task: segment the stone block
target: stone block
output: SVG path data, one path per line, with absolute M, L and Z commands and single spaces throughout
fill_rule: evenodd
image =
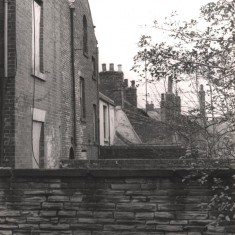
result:
M 57 211 L 44 210 L 40 212 L 40 215 L 43 217 L 55 217 L 57 213 Z
M 61 203 L 47 202 L 43 202 L 42 204 L 42 208 L 45 209 L 58 210 L 63 208 L 63 204 Z
M 104 231 L 123 231 L 125 230 L 130 231 L 135 229 L 135 225 L 104 225 Z
M 174 219 L 175 218 L 175 214 L 172 212 L 155 212 L 155 218 L 170 219 Z
M 117 204 L 117 210 L 126 211 L 140 211 L 138 212 L 143 211 L 143 212 L 145 211 L 149 212 L 154 211 L 156 211 L 156 204 L 142 203 L 127 203 L 123 204 Z
M 115 190 L 136 190 L 140 189 L 140 184 L 111 184 L 111 188 Z
M 180 212 L 176 212 L 176 217 L 177 219 L 196 220 L 201 220 L 208 219 L 208 213 L 204 212 L 200 212 L 196 211 L 192 212 L 188 211 L 178 211 Z
M 52 230 L 56 231 L 57 230 L 69 230 L 70 228 L 71 227 L 67 224 L 58 224 L 54 225 L 50 224 L 40 224 L 40 229 L 45 230 Z
M 60 202 L 69 201 L 69 196 L 49 196 L 48 199 L 49 202 Z
M 76 211 L 72 211 L 62 210 L 64 211 L 59 211 L 58 214 L 60 217 L 75 217 L 76 215 Z
M 154 217 L 154 213 L 152 212 L 145 212 L 143 213 L 136 213 L 136 215 L 135 215 L 137 219 L 142 219 L 147 220 L 155 218 Z
M 3 210 L 5 211 L 0 211 L 0 217 L 15 217 L 20 216 L 20 211 L 8 210 Z
M 2 230 L 0 231 L 0 235 L 12 235 L 13 234 L 12 231 L 10 231 L 4 230 L 6 231 Z
M 132 212 L 115 212 L 114 214 L 114 218 L 117 219 L 133 219 L 134 217 L 134 213 Z
M 103 228 L 103 226 L 98 224 L 89 224 L 81 223 L 78 223 L 74 224 L 70 224 L 70 228 L 73 230 L 102 230 Z
M 105 212 L 99 211 L 101 212 L 94 212 L 94 217 L 97 218 L 113 218 L 113 212 L 103 211 Z
M 172 232 L 182 232 L 183 230 L 183 226 L 173 225 L 157 225 L 156 228 L 157 231 Z
M 92 224 L 96 224 L 97 223 L 97 219 L 89 218 L 80 218 L 78 219 L 79 223 L 83 223 L 86 224 L 84 223 Z
M 39 229 L 39 225 L 37 224 L 19 224 L 19 229 L 22 230 L 35 230 Z
M 188 221 L 186 220 L 170 220 L 170 224 L 175 225 L 187 225 L 188 223 Z
M 185 205 L 169 204 L 158 204 L 158 210 L 161 211 L 181 211 L 185 210 Z

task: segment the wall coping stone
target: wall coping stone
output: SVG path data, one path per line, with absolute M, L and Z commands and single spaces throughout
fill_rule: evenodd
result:
M 18 169 L 0 168 L 0 178 L 7 177 L 7 178 L 26 177 L 40 178 L 41 177 L 55 177 L 59 178 L 74 177 L 97 177 L 95 178 L 104 177 L 166 177 L 164 178 L 177 176 L 181 177 L 193 171 L 200 171 L 206 168 L 200 166 L 193 168 L 188 165 L 183 165 L 182 161 L 170 160 L 102 160 L 62 160 L 61 166 L 65 168 L 57 169 Z M 207 168 L 209 173 L 213 176 L 230 176 L 235 173 L 235 169 L 230 168 L 235 165 L 234 163 L 229 166 L 225 164 L 224 165 L 219 162 L 216 164 L 211 164 L 211 166 Z M 190 160 L 191 164 L 193 162 Z

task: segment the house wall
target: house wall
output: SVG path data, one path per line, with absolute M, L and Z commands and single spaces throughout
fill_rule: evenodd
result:
M 105 146 L 113 145 L 115 133 L 115 110 L 114 106 L 109 104 L 109 103 L 102 100 L 99 101 L 99 105 L 100 117 L 99 115 L 100 121 L 100 145 L 103 146 L 107 145 Z M 105 105 L 107 108 L 107 122 L 108 120 L 107 127 L 107 133 L 108 135 L 106 139 L 104 137 L 104 120 L 103 109 Z
M 45 80 L 32 76 L 32 0 L 27 0 L 21 1 L 9 0 L 9 7 L 9 77 L 7 80 L 4 115 L 4 137 L 3 141 L 4 145 L 4 157 L 8 159 L 8 164 L 17 168 L 32 168 L 33 120 L 33 108 L 40 110 L 46 114 L 43 121 L 44 127 L 44 167 L 49 168 L 58 167 L 61 156 L 68 158 L 71 145 L 71 139 L 74 135 L 74 116 L 72 71 L 71 50 L 71 34 L 70 9 L 67 0 L 59 1 L 53 0 L 43 1 L 43 56 Z M 76 134 L 75 157 L 80 159 L 83 151 L 87 151 L 87 158 L 96 158 L 98 153 L 97 146 L 93 139 L 93 114 L 92 109 L 94 104 L 98 106 L 97 77 L 92 77 L 93 73 L 92 56 L 98 63 L 97 43 L 94 32 L 88 1 L 76 1 L 74 13 L 74 43 L 75 62 L 76 122 Z M 85 80 L 86 119 L 81 122 L 80 107 L 80 90 L 79 86 L 80 76 Z M 82 49 L 83 27 L 83 16 L 86 15 L 88 26 L 88 52 L 85 56 Z M 2 54 L 1 52 L 0 61 L 0 65 L 2 65 Z M 0 38 L 0 47 L 2 44 L 2 38 Z
M 234 233 L 234 220 L 224 226 L 207 225 L 213 221 L 213 211 L 201 210 L 201 202 L 207 202 L 211 197 L 210 187 L 206 184 L 202 185 L 196 182 L 182 183 L 182 171 L 165 168 L 147 169 L 143 162 L 138 168 L 132 160 L 131 167 L 132 171 L 127 167 L 125 171 L 118 166 L 114 169 L 77 169 L 47 170 L 42 171 L 38 170 L 0 170 L 0 198 L 1 204 L 0 223 L 0 233 L 5 235 L 18 234 L 40 234 L 97 235 L 139 234 L 152 235 L 201 235 L 206 234 L 230 235 Z M 229 175 L 219 175 L 225 180 Z M 114 165 L 118 161 L 113 161 Z

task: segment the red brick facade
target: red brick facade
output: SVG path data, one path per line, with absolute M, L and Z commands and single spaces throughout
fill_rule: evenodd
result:
M 32 168 L 33 137 L 32 132 L 33 116 L 32 112 L 33 108 L 45 111 L 43 142 L 44 168 L 58 167 L 60 158 L 68 158 L 71 146 L 71 138 L 76 137 L 74 148 L 75 158 L 79 159 L 86 150 L 88 160 L 97 158 L 98 152 L 98 142 L 95 143 L 93 137 L 93 105 L 97 105 L 97 115 L 98 113 L 98 88 L 97 90 L 98 78 L 93 75 L 99 73 L 93 71 L 93 61 L 98 62 L 97 42 L 94 33 L 94 29 L 88 2 L 83 0 L 77 0 L 75 4 L 75 9 L 71 10 L 67 0 L 57 1 L 48 0 L 42 2 L 43 6 L 43 49 L 40 53 L 43 58 L 43 72 L 46 80 L 44 80 L 32 75 L 32 0 L 17 1 L 15 0 L 9 0 L 9 4 L 8 8 L 9 16 L 8 22 L 9 26 L 9 41 L 8 52 L 9 76 L 6 80 L 4 102 L 4 107 L 1 99 L 1 115 L 3 119 L 2 152 L 1 160 L 7 162 L 9 161 L 8 165 L 18 168 Z M 4 77 L 3 46 L 3 39 L 2 35 L 4 19 L 3 16 L 4 3 L 0 3 L 0 69 L 1 81 Z M 86 118 L 81 121 L 80 92 L 80 80 L 82 77 L 85 82 L 85 100 Z M 83 52 L 83 17 L 85 16 L 87 20 L 88 51 L 85 55 Z M 73 67 L 71 50 L 71 11 L 73 11 L 74 28 L 74 81 L 72 71 Z M 1 90 L 3 90 L 3 86 L 1 82 Z M 76 126 L 76 134 L 73 133 Z M 76 119 L 74 113 L 74 106 L 75 108 Z

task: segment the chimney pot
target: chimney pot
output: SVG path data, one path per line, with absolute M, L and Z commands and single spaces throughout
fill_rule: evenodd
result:
M 109 68 L 110 71 L 114 71 L 114 64 L 112 63 L 110 63 Z
M 131 83 L 131 85 L 134 89 L 135 85 L 135 80 L 132 80 Z
M 124 79 L 124 87 L 128 87 L 128 79 Z
M 122 72 L 122 65 L 120 63 L 118 66 L 118 72 Z
M 106 72 L 106 64 L 104 64 L 106 63 L 102 64 L 102 71 L 105 72 Z

